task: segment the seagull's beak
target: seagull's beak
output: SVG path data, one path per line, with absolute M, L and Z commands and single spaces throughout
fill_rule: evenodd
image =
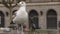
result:
M 21 5 L 22 4 L 18 4 L 19 8 Z

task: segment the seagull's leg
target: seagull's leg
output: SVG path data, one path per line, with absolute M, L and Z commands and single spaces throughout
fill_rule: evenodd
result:
M 23 24 L 21 24 L 21 27 L 23 33 Z
M 23 29 L 23 24 L 21 24 L 21 28 L 22 28 L 21 34 L 24 34 Z
M 22 33 L 21 32 L 21 24 L 18 24 L 18 34 Z

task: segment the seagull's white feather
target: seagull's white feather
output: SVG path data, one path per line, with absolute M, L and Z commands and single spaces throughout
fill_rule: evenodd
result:
M 16 15 L 14 19 L 13 18 L 13 22 L 20 24 L 25 22 L 26 20 L 27 22 L 28 15 L 26 11 L 26 3 L 24 1 L 22 5 L 21 3 L 23 2 L 20 2 L 20 7 L 18 11 L 16 11 Z

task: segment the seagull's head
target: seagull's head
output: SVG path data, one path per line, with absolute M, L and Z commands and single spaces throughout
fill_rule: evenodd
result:
M 23 1 L 21 1 L 21 3 L 20 1 L 18 5 L 22 6 L 26 6 L 26 3 Z

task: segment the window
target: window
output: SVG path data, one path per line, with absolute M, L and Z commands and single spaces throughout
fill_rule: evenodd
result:
M 57 29 L 57 14 L 55 10 L 51 9 L 49 11 L 48 9 L 47 16 L 47 29 Z
M 4 15 L 2 11 L 0 11 L 0 27 L 4 27 L 5 23 L 4 22 Z
M 38 14 L 36 10 L 31 10 L 29 13 L 29 27 L 35 28 L 38 29 L 39 28 L 38 21 Z
M 1 15 L 0 17 L 0 25 L 1 23 Z
M 59 29 L 60 27 L 60 20 L 59 22 Z

